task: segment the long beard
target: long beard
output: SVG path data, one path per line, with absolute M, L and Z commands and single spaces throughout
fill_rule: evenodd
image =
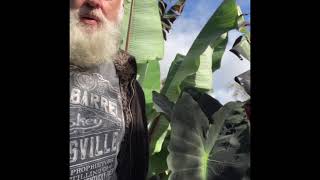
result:
M 70 10 L 70 62 L 77 66 L 84 67 L 89 67 L 96 66 L 103 63 L 112 61 L 113 58 L 118 51 L 119 47 L 120 32 L 120 28 L 119 23 L 115 23 L 111 22 L 104 17 L 100 11 L 94 11 L 90 12 L 93 13 L 101 19 L 101 23 L 96 29 L 91 31 L 87 25 L 80 23 L 79 10 Z

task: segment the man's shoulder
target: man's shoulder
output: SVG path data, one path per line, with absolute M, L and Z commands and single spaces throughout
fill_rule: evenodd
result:
M 118 61 L 127 61 L 131 60 L 136 61 L 135 57 L 128 52 L 121 49 L 119 49 L 119 50 L 115 56 L 115 60 Z
M 135 57 L 131 55 L 127 52 L 122 50 L 119 50 L 114 59 L 115 60 L 113 60 L 118 74 L 120 78 L 126 79 L 133 76 L 136 76 L 137 72 L 137 65 Z

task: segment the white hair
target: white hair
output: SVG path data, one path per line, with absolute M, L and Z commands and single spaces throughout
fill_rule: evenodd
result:
M 83 67 L 91 67 L 105 62 L 112 61 L 113 56 L 116 54 L 119 48 L 120 32 L 120 24 L 123 15 L 123 11 L 121 7 L 118 18 L 117 22 L 111 22 L 102 14 L 101 10 L 97 9 L 92 10 L 82 9 L 89 14 L 89 13 L 101 19 L 101 23 L 94 31 L 90 31 L 90 27 L 84 24 L 80 23 L 79 10 L 70 10 L 70 62 L 78 66 Z

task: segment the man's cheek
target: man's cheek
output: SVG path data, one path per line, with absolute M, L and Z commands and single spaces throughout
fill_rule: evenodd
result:
M 104 1 L 106 2 L 102 5 L 102 9 L 101 9 L 104 15 L 108 20 L 112 22 L 116 22 L 118 19 L 119 14 L 121 9 L 121 5 L 117 2 L 112 4 L 107 1 Z M 116 4 L 117 3 L 119 4 Z
M 84 0 L 70 0 L 70 8 L 73 9 L 79 9 L 84 2 Z

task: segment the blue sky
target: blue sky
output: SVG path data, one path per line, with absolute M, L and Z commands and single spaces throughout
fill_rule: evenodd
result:
M 186 54 L 197 36 L 208 20 L 221 3 L 224 0 L 187 0 L 184 11 L 180 17 L 174 22 L 173 27 L 167 37 L 167 40 L 165 44 L 165 54 L 164 59 L 160 61 L 161 69 L 161 77 L 165 78 L 172 61 L 177 53 Z M 234 83 L 233 78 L 238 75 L 250 69 L 250 64 L 248 60 L 241 61 L 233 54 L 228 51 L 232 46 L 235 40 L 240 34 L 236 31 L 229 31 L 229 39 L 226 52 L 224 53 L 221 64 L 221 68 L 213 74 L 213 86 L 214 91 L 209 94 L 216 98 L 223 104 L 230 101 L 239 100 L 243 100 L 247 97 L 239 96 L 235 96 L 236 91 L 232 88 Z M 250 22 L 250 0 L 237 0 L 237 2 L 240 6 L 243 12 L 244 13 L 248 13 L 249 15 L 244 18 Z

